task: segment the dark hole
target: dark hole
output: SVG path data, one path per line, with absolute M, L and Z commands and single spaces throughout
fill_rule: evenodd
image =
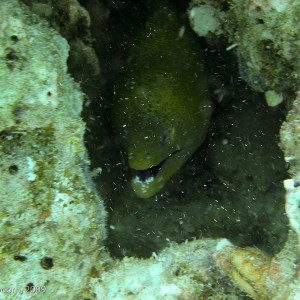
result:
M 19 41 L 18 37 L 16 35 L 12 35 L 11 37 L 11 41 L 15 42 L 15 43 Z
M 262 10 L 263 9 L 258 6 L 256 6 L 255 9 L 255 11 L 259 12 L 262 11 Z
M 14 61 L 18 60 L 18 56 L 16 54 L 14 50 L 10 49 L 11 50 L 7 53 L 6 58 L 8 61 Z
M 229 10 L 230 7 L 229 3 L 225 2 L 221 3 L 221 10 L 225 12 Z
M 265 23 L 263 19 L 259 18 L 255 21 L 257 21 L 257 24 L 264 24 Z
M 33 290 L 34 284 L 30 282 L 30 283 L 27 284 L 25 288 L 27 292 L 31 292 Z
M 18 106 L 16 107 L 15 107 L 13 111 L 13 116 L 14 114 L 16 124 L 19 124 L 21 120 L 22 114 L 23 113 L 25 112 L 26 108 L 23 106 Z
M 52 94 L 49 90 L 47 93 L 47 96 L 51 97 L 52 95 Z
M 8 170 L 10 171 L 8 172 L 12 175 L 16 174 L 18 171 L 19 170 L 17 165 L 11 165 Z
M 46 256 L 42 258 L 40 263 L 43 269 L 49 270 L 50 269 L 53 267 L 53 259 L 50 257 L 46 257 Z
M 21 114 L 24 109 L 21 107 L 15 107 L 13 111 L 13 113 L 17 118 L 20 117 Z
M 78 254 L 82 254 L 83 253 L 81 249 L 77 244 L 75 247 L 75 251 L 74 252 Z
M 14 255 L 14 260 L 18 261 L 22 261 L 22 262 L 27 260 L 27 257 L 26 256 L 16 255 L 15 257 Z
M 15 65 L 14 63 L 19 59 L 14 49 L 8 48 L 6 49 L 5 49 L 7 53 L 5 57 L 7 66 L 10 70 L 14 70 L 15 69 Z
M 180 268 L 177 268 L 174 273 L 175 276 L 179 276 L 180 274 Z

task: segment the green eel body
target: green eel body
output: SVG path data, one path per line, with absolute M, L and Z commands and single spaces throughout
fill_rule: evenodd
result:
M 159 9 L 156 9 L 139 34 L 130 49 L 130 57 L 117 84 L 113 112 L 113 122 L 117 134 L 121 136 L 123 145 L 127 152 L 129 166 L 135 173 L 131 182 L 134 191 L 140 198 L 148 198 L 160 191 L 173 174 L 174 175 L 202 143 L 205 138 L 209 126 L 212 109 L 201 54 L 201 49 L 190 31 L 181 25 L 174 10 L 167 6 L 162 5 Z

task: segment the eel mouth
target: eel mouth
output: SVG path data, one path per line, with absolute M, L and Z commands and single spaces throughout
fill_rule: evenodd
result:
M 166 163 L 166 162 L 170 160 L 172 156 L 181 151 L 181 149 L 177 150 L 176 149 L 173 153 L 169 154 L 167 158 L 166 158 L 158 164 L 147 169 L 140 170 L 136 170 L 136 174 L 135 181 L 137 182 L 144 183 L 148 183 L 152 182 Z

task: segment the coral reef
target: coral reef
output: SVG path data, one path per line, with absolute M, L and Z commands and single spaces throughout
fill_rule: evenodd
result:
M 256 91 L 267 92 L 277 95 L 275 98 L 275 105 L 285 92 L 298 89 L 299 84 L 300 62 L 299 64 L 298 54 L 300 50 L 300 29 L 298 20 L 300 16 L 300 5 L 299 1 L 278 1 L 258 0 L 238 1 L 240 0 L 227 1 L 193 0 L 189 10 L 189 16 L 192 28 L 201 36 L 206 38 L 209 42 L 213 43 L 219 39 L 224 43 L 227 50 L 233 51 L 238 59 L 240 74 L 245 81 Z M 267 95 L 268 101 L 270 103 L 270 95 Z M 207 18 L 201 18 L 205 14 Z
M 92 45 L 93 41 L 93 38 L 91 34 L 91 22 L 89 13 L 79 4 L 77 0 L 64 0 L 60 1 L 50 0 L 20 0 L 28 6 L 33 13 L 47 20 L 51 26 L 55 29 L 68 41 L 69 49 L 68 68 L 73 77 L 79 82 L 84 89 L 89 91 L 94 89 L 93 88 L 99 80 L 100 69 L 101 71 L 99 60 Z M 95 12 L 99 10 L 95 8 Z M 91 3 L 96 1 L 90 1 Z
M 179 244 L 172 244 L 161 252 L 147 259 L 125 258 L 119 261 L 110 257 L 104 248 L 106 213 L 89 172 L 89 162 L 83 136 L 86 125 L 80 117 L 83 104 L 83 95 L 79 87 L 67 73 L 68 44 L 64 38 L 17 0 L 0 1 L 0 145 L 1 169 L 0 188 L 2 192 L 0 204 L 0 299 L 163 299 L 258 299 L 300 299 L 299 247 L 300 151 L 299 146 L 300 102 L 299 93 L 291 107 L 280 133 L 281 145 L 290 168 L 291 178 L 284 181 L 286 192 L 286 214 L 291 227 L 284 247 L 274 249 L 279 253 L 271 254 L 253 247 L 239 247 L 225 239 L 197 239 Z M 285 221 L 280 219 L 282 192 L 278 187 L 282 175 L 280 155 L 264 135 L 271 139 L 273 130 L 272 111 L 278 120 L 281 114 L 276 115 L 276 107 L 266 110 L 250 99 L 239 95 L 240 106 L 233 102 L 236 112 L 224 110 L 225 119 L 214 120 L 213 126 L 218 126 L 217 138 L 208 140 L 215 151 L 211 151 L 211 162 L 224 189 L 213 192 L 216 183 L 206 180 L 189 185 L 188 197 L 201 186 L 213 186 L 208 194 L 195 196 L 208 204 L 205 211 L 198 207 L 210 232 L 220 232 L 220 225 L 214 226 L 210 211 L 219 210 L 217 223 L 227 227 L 230 222 L 246 224 L 249 219 L 254 223 L 261 222 L 257 215 L 260 209 L 268 212 L 270 227 L 282 227 L 280 233 L 274 235 L 274 241 L 282 245 L 285 233 Z M 294 1 L 248 1 L 244 6 L 235 0 L 236 5 L 228 6 L 226 1 L 216 2 L 215 6 L 207 1 L 197 1 L 207 6 L 210 18 L 218 17 L 221 4 L 223 16 L 232 14 L 231 24 L 227 24 L 221 16 L 218 22 L 211 22 L 203 35 L 228 33 L 230 28 L 237 28 L 230 41 L 243 45 L 236 49 L 244 78 L 257 90 L 268 91 L 269 98 L 278 101 L 287 89 L 294 92 L 297 86 L 298 62 L 291 66 L 288 59 L 287 64 L 292 70 L 290 75 L 281 77 L 284 68 L 282 59 L 278 59 L 275 66 L 279 72 L 270 76 L 270 62 L 261 60 L 263 67 L 258 74 L 249 66 L 245 67 L 246 47 L 238 33 L 243 31 L 242 16 L 233 18 L 243 7 L 250 16 L 259 15 L 268 27 L 272 13 L 278 22 L 279 14 L 293 15 L 298 4 Z M 179 184 L 176 192 L 166 193 L 166 201 L 151 215 L 149 206 L 136 205 L 132 211 L 139 224 L 145 221 L 145 211 L 149 211 L 149 218 L 155 231 L 148 229 L 157 241 L 162 237 L 164 228 L 172 228 L 174 236 L 194 229 L 190 220 L 185 216 L 188 206 L 179 206 L 184 197 L 174 198 L 183 191 Z M 236 200 L 247 199 L 240 206 L 250 206 L 251 217 L 243 210 L 238 215 L 232 205 L 236 193 Z M 253 158 L 252 167 L 259 162 L 260 155 L 266 160 L 254 170 L 241 155 L 243 151 Z M 288 46 L 279 21 L 278 31 L 284 40 L 271 40 L 281 49 Z M 48 17 L 56 13 L 57 7 L 45 6 L 35 6 Z M 134 239 L 140 228 L 136 225 L 125 227 L 129 239 Z M 130 198 L 125 188 L 121 191 L 125 205 L 124 214 L 129 214 Z M 60 2 L 73 4 L 74 20 L 83 12 L 76 1 Z M 175 205 L 173 200 L 177 200 L 176 224 L 170 215 L 175 211 L 165 211 Z M 262 131 L 256 130 L 254 119 L 262 125 L 265 118 L 268 124 Z M 165 214 L 157 230 L 153 217 Z M 291 60 L 299 44 L 290 42 Z M 256 189 L 261 202 L 246 198 L 254 195 Z M 141 237 L 151 250 L 150 244 L 143 230 Z M 273 194 L 273 206 L 263 201 Z M 246 131 L 253 133 L 253 139 L 239 133 Z M 234 127 L 240 115 L 245 123 Z M 110 223 L 111 231 L 119 230 L 115 223 Z M 222 197 L 230 199 L 225 207 Z M 260 169 L 264 170 L 256 176 L 252 174 Z M 230 157 L 236 157 L 235 163 L 230 163 Z M 260 51 L 254 61 L 262 58 Z M 82 44 L 80 40 L 77 46 L 79 52 Z M 269 228 L 266 235 L 273 236 Z M 245 28 L 245 40 L 249 35 Z M 260 111 L 250 110 L 257 106 Z M 238 170 L 239 165 L 243 166 L 243 171 Z M 153 201 L 151 206 L 160 205 Z M 97 181 L 101 191 L 102 184 Z M 117 219 L 125 218 L 120 214 Z M 266 230 L 266 222 L 262 226 Z
M 85 287 L 88 277 L 94 268 L 101 254 L 102 242 L 105 236 L 104 221 L 106 216 L 101 200 L 95 191 L 88 173 L 88 160 L 83 142 L 84 124 L 80 118 L 83 96 L 79 88 L 67 73 L 66 63 L 69 47 L 65 40 L 37 17 L 31 13 L 17 1 L 0 1 L 0 45 L 0 85 L 1 95 L 0 122 L 1 142 L 0 146 L 1 168 L 0 188 L 2 192 L 0 206 L 0 218 L 1 228 L 0 237 L 1 299 L 17 299 L 22 291 L 27 299 L 74 299 Z
M 299 213 L 300 205 L 300 167 L 300 145 L 299 141 L 300 123 L 300 92 L 298 92 L 296 98 L 293 103 L 292 107 L 288 113 L 286 122 L 284 122 L 281 128 L 281 146 L 285 153 L 285 158 L 286 162 L 290 164 L 290 169 L 291 179 L 285 181 L 286 195 L 286 211 L 289 218 L 291 228 L 295 231 L 298 236 L 298 254 L 300 251 L 299 247 L 300 243 L 300 211 Z

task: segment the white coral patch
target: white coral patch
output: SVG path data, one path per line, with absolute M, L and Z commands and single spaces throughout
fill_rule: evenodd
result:
M 217 14 L 216 10 L 212 7 L 208 5 L 199 5 L 201 6 L 192 7 L 189 12 L 189 17 L 192 27 L 196 33 L 200 36 L 201 36 L 205 37 L 209 32 L 219 34 L 221 29 L 220 23 L 216 16 L 217 16 Z
M 33 181 L 35 180 L 37 175 L 34 172 L 36 168 L 36 163 L 31 157 L 27 157 L 27 165 L 28 169 L 27 178 L 28 181 Z
M 299 210 L 300 204 L 300 187 L 296 187 L 295 184 L 296 183 L 293 179 L 289 179 L 284 181 L 284 185 L 286 190 L 287 190 L 286 199 L 286 203 L 285 207 L 291 228 L 295 231 L 298 236 L 300 242 L 300 208 Z

